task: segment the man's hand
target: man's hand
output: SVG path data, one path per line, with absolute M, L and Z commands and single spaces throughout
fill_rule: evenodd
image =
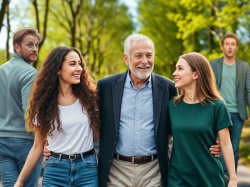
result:
M 50 150 L 49 150 L 45 147 L 48 146 L 48 142 L 47 139 L 44 145 L 43 154 L 45 159 L 47 160 L 49 157 L 50 155 L 51 157 L 51 153 Z
M 220 156 L 221 151 L 220 142 L 218 138 L 217 137 L 216 144 L 217 145 L 212 145 L 209 149 L 209 150 L 215 157 L 219 158 Z

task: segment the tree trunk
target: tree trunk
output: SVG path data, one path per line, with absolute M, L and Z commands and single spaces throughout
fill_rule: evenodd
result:
M 8 4 L 9 6 L 10 0 L 3 0 L 1 4 L 0 17 L 0 31 L 1 33 L 1 29 L 3 26 L 4 17 L 7 10 L 6 11 Z

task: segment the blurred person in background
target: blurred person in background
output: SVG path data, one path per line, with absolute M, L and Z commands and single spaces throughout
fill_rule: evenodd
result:
M 248 117 L 249 120 L 249 115 L 247 112 L 247 105 L 250 106 L 250 68 L 249 64 L 241 60 L 236 58 L 236 53 L 238 49 L 239 44 L 239 40 L 236 34 L 229 33 L 224 36 L 221 41 L 221 48 L 224 54 L 224 56 L 220 58 L 213 60 L 211 64 L 213 70 L 216 78 L 217 87 L 218 87 L 226 103 L 227 107 L 229 111 L 233 126 L 229 128 L 230 132 L 230 136 L 233 148 L 235 160 L 235 169 L 237 173 L 237 171 L 239 156 L 239 146 L 242 129 L 244 122 Z M 222 155 L 221 159 L 224 169 L 225 175 L 229 175 Z
M 29 95 L 36 73 L 36 69 L 31 64 L 37 60 L 40 40 L 41 42 L 41 37 L 37 30 L 29 28 L 25 28 L 18 31 L 14 34 L 13 41 L 14 55 L 9 61 L 0 66 L 0 109 L 0 170 L 2 181 L 4 187 L 13 187 L 18 176 L 23 167 L 25 161 L 34 141 L 34 134 L 25 130 L 25 123 L 24 114 L 26 110 Z M 39 162 L 28 179 L 24 182 L 25 187 L 33 187 L 37 186 L 39 175 L 40 175 L 41 161 Z

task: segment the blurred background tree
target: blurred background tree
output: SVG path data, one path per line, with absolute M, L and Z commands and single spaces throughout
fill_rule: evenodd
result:
M 156 44 L 156 68 L 157 72 L 171 77 L 171 72 L 173 72 L 174 66 L 178 58 L 181 54 L 193 51 L 201 52 L 203 54 L 210 60 L 217 58 L 223 55 L 220 49 L 220 41 L 222 36 L 227 33 L 232 32 L 238 34 L 240 38 L 240 45 L 237 57 L 249 62 L 250 56 L 250 1 L 246 0 L 230 0 L 226 1 L 216 0 L 156 0 L 152 1 L 144 0 L 139 0 L 138 10 L 139 14 L 138 19 L 141 31 L 153 38 Z
M 128 34 L 130 34 L 134 29 L 133 23 L 127 6 L 116 0 L 63 0 L 59 1 L 55 0 L 24 0 L 17 4 L 16 2 L 12 9 L 8 12 L 6 7 L 10 6 L 12 1 L 9 0 L 1 3 L 1 16 L 4 11 L 1 27 L 5 27 L 9 36 L 6 42 L 6 46 L 11 46 L 9 41 L 16 29 L 13 29 L 11 24 L 7 25 L 7 19 L 8 15 L 14 18 L 13 23 L 17 28 L 26 27 L 36 27 L 43 37 L 40 47 L 39 58 L 38 62 L 33 65 L 39 69 L 43 60 L 51 49 L 59 45 L 67 45 L 79 48 L 88 67 L 96 79 L 127 69 L 125 65 L 122 61 L 122 42 Z M 0 63 L 5 62 L 9 57 L 10 49 L 6 47 L 4 52 L 0 52 L 0 56 L 4 55 Z M 25 15 L 21 14 L 25 11 Z
M 156 49 L 155 66 L 155 72 L 171 77 L 176 61 L 181 54 L 192 51 L 200 52 L 206 56 L 211 60 L 223 55 L 220 49 L 220 39 L 225 33 L 232 32 L 238 34 L 241 42 L 237 56 L 247 62 L 250 57 L 250 1 L 246 0 L 230 0 L 226 1 L 216 0 L 156 0 L 152 1 L 144 0 L 137 0 L 137 19 L 132 19 L 131 14 L 127 6 L 118 0 L 20 0 L 16 1 L 10 0 L 1 0 L 0 25 L 0 32 L 6 32 L 6 41 L 0 40 L 5 43 L 5 47 L 0 53 L 1 57 L 0 64 L 10 58 L 11 45 L 10 42 L 14 33 L 18 28 L 25 27 L 33 27 L 37 28 L 44 38 L 40 46 L 39 61 L 33 65 L 39 69 L 45 57 L 52 48 L 61 45 L 69 45 L 78 48 L 81 52 L 90 70 L 96 79 L 112 74 L 124 71 L 126 67 L 122 60 L 122 43 L 127 35 L 134 31 L 143 33 L 148 35 L 154 40 Z

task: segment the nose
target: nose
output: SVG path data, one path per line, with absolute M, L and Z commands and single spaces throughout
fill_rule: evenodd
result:
M 83 68 L 82 67 L 80 64 L 77 64 L 76 70 L 81 71 L 82 71 Z
M 147 63 L 148 61 L 147 56 L 146 58 L 146 54 L 145 56 L 144 54 L 141 60 L 142 63 Z
M 172 75 L 175 76 L 177 75 L 177 70 L 175 70 Z

